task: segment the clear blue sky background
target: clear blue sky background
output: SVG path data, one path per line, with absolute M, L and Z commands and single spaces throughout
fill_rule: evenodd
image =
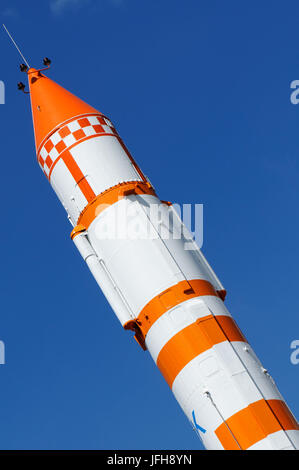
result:
M 290 363 L 290 342 L 299 337 L 298 261 L 299 106 L 290 103 L 290 82 L 299 78 L 299 2 L 257 1 L 140 0 L 56 1 L 7 1 L 1 0 L 0 18 L 14 34 L 32 65 L 38 67 L 46 54 L 54 61 L 49 76 L 112 118 L 137 161 L 154 184 L 161 198 L 180 203 L 204 203 L 204 252 L 228 291 L 227 304 L 265 366 L 273 376 L 295 415 L 299 415 L 298 384 L 299 367 Z M 1 133 L 1 307 L 0 338 L 6 344 L 6 364 L 0 366 L 0 449 L 198 449 L 202 446 L 149 355 L 141 351 L 129 332 L 123 331 L 69 237 L 71 227 L 59 202 L 36 162 L 29 99 L 15 89 L 17 82 L 27 78 L 18 71 L 19 58 L 3 31 L 0 35 L 1 64 L 0 79 L 6 83 L 6 105 L 0 105 Z

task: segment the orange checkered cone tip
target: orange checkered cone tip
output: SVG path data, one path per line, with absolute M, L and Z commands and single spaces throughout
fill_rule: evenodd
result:
M 100 113 L 96 109 L 86 103 L 56 83 L 33 68 L 30 68 L 27 73 L 28 77 L 32 111 L 36 147 L 37 153 L 41 144 L 46 137 L 60 125 L 64 122 L 76 116 L 91 113 Z

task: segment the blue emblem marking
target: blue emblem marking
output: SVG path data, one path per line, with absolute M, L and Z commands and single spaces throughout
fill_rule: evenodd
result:
M 192 414 L 193 422 L 195 427 L 197 431 L 199 431 L 203 433 L 206 433 L 206 429 L 202 428 L 201 426 L 197 424 L 195 416 L 195 413 L 193 409 Z

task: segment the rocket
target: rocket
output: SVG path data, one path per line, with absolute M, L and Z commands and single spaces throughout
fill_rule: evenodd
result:
M 225 290 L 170 202 L 160 200 L 155 189 L 131 155 L 110 119 L 47 77 L 42 69 L 29 68 L 23 64 L 21 69 L 28 77 L 38 164 L 60 200 L 72 225 L 71 238 L 124 329 L 133 331 L 137 342 L 143 350 L 147 350 L 158 367 L 205 448 L 218 450 L 299 449 L 299 425 L 283 399 L 272 378 L 261 363 L 225 305 Z M 48 69 L 50 62 L 47 58 L 44 63 Z M 21 82 L 18 87 L 24 91 L 24 86 Z

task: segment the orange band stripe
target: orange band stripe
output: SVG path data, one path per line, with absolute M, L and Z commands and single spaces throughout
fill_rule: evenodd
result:
M 119 200 L 131 194 L 144 194 L 156 196 L 156 194 L 154 190 L 149 183 L 145 182 L 136 181 L 127 182 L 118 184 L 101 193 L 92 200 L 83 210 L 80 215 L 78 220 L 78 224 L 83 225 L 87 229 L 96 217 L 104 210 L 115 203 Z
M 225 450 L 241 450 L 245 450 L 274 432 L 285 430 L 299 430 L 298 423 L 291 413 L 287 406 L 283 401 L 274 399 L 268 400 L 263 399 L 249 405 L 249 406 L 236 413 L 218 427 L 215 432 Z
M 89 184 L 86 179 L 84 175 L 77 164 L 74 159 L 71 155 L 69 151 L 66 150 L 62 155 L 62 159 L 78 185 L 88 202 L 92 201 L 96 196 L 94 192 Z
M 267 402 L 271 409 L 273 413 L 274 413 L 281 425 L 284 430 L 299 430 L 299 425 L 293 414 L 291 412 L 288 407 L 284 401 L 276 400 L 267 400 Z
M 157 365 L 162 373 L 170 388 L 179 373 L 189 362 L 200 354 L 206 351 L 215 345 L 225 341 L 246 341 L 235 322 L 231 317 L 222 315 L 217 316 L 209 315 L 200 319 L 183 329 L 169 340 L 160 351 L 157 360 Z
M 195 279 L 197 280 L 182 281 L 175 285 L 165 290 L 151 300 L 143 309 L 140 313 L 137 319 L 137 322 L 144 336 L 145 337 L 151 327 L 166 311 L 185 301 L 195 297 L 207 295 L 218 296 L 210 282 L 203 280 Z

